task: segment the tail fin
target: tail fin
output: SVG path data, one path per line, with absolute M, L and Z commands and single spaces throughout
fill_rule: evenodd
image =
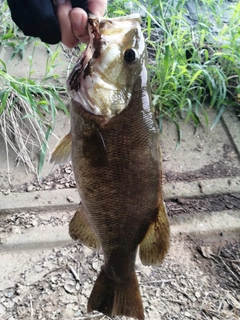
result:
M 137 279 L 135 272 L 133 271 L 130 277 L 123 282 L 116 282 L 106 276 L 104 269 L 102 269 L 96 281 L 90 296 L 88 303 L 88 312 L 95 310 L 99 311 L 106 315 L 111 317 L 114 315 L 122 315 L 135 318 L 139 320 L 144 320 L 144 314 L 142 302 Z

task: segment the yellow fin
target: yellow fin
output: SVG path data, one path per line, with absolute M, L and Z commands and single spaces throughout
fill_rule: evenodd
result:
M 53 162 L 56 164 L 65 163 L 69 161 L 71 157 L 71 152 L 72 142 L 71 133 L 69 133 L 61 139 L 55 147 L 51 155 L 50 159 L 50 163 L 54 163 Z
M 99 250 L 100 248 L 100 243 L 94 232 L 90 223 L 87 218 L 85 213 L 84 212 L 81 203 L 80 205 L 71 221 L 70 220 L 69 227 L 69 233 L 71 237 L 75 240 L 78 240 L 83 244 L 91 248 L 92 249 Z
M 148 265 L 159 265 L 164 258 L 169 248 L 170 244 L 170 230 L 169 223 L 164 203 L 162 202 L 159 208 L 158 214 L 156 220 L 151 223 L 144 238 L 140 244 L 140 253 L 139 251 L 140 258 L 143 264 Z
M 128 278 L 122 280 L 117 282 L 107 277 L 107 276 L 103 267 L 101 271 L 98 276 L 93 288 L 93 289 L 89 298 L 87 310 L 91 313 L 94 309 L 106 315 L 111 317 L 114 315 L 126 315 L 124 316 L 135 318 L 139 320 L 144 320 L 144 315 L 142 302 L 139 289 L 138 282 L 135 272 L 133 271 Z

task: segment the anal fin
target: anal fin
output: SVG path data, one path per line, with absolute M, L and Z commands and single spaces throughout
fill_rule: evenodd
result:
M 150 225 L 144 238 L 140 244 L 140 250 L 139 254 L 141 260 L 144 265 L 159 265 L 162 261 L 167 253 L 170 245 L 170 230 L 169 223 L 164 203 L 162 202 L 159 208 L 157 218 Z
M 83 244 L 92 249 L 99 250 L 100 248 L 100 243 L 98 239 L 95 234 L 93 229 L 83 210 L 83 208 L 81 204 L 80 204 L 74 216 L 70 222 L 69 225 L 69 233 L 71 237 L 75 240 L 78 240 Z

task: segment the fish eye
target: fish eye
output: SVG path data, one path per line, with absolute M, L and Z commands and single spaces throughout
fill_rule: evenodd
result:
M 131 49 L 127 49 L 124 53 L 124 60 L 128 63 L 134 63 L 136 61 L 137 57 L 137 53 L 135 49 L 129 48 Z

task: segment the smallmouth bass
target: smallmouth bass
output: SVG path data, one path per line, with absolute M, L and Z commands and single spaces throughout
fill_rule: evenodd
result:
M 144 39 L 141 29 L 139 15 L 134 15 L 109 19 L 104 18 L 100 21 L 94 17 L 89 16 L 88 27 L 90 41 L 86 49 L 81 55 L 68 80 L 68 90 L 71 96 L 71 132 L 56 147 L 52 155 L 52 162 L 65 162 L 70 152 L 76 182 L 81 199 L 81 203 L 69 226 L 69 232 L 72 238 L 93 249 L 102 249 L 104 256 L 104 264 L 92 290 L 88 303 L 88 312 L 97 310 L 109 316 L 122 315 L 144 320 L 144 312 L 135 270 L 135 262 L 138 246 L 141 262 L 147 265 L 160 265 L 168 250 L 170 235 L 169 224 L 162 196 L 162 179 L 161 156 L 159 141 L 159 134 L 153 112 L 147 68 L 147 53 Z

